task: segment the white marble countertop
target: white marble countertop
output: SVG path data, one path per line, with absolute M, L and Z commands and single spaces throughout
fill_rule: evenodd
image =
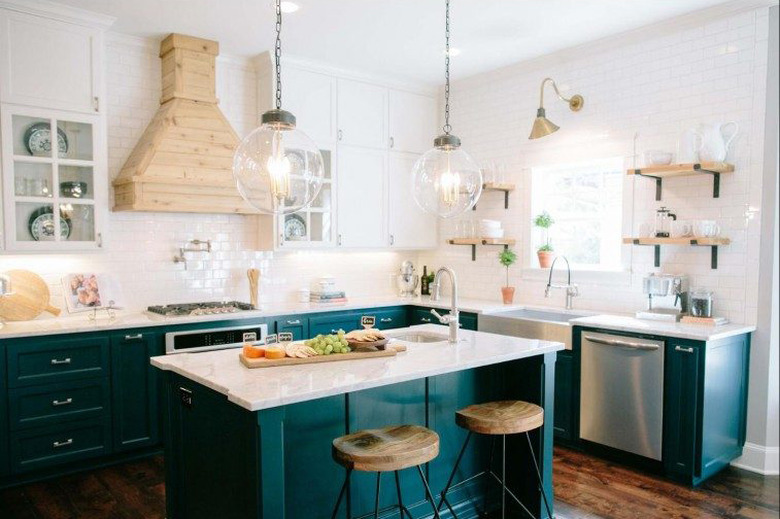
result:
M 257 369 L 247 369 L 238 360 L 239 349 L 231 349 L 197 353 L 188 353 L 153 357 L 150 362 L 157 368 L 174 372 L 227 396 L 229 400 L 246 409 L 253 411 L 432 376 L 485 366 L 562 350 L 563 343 L 517 338 L 487 333 L 461 330 L 459 343 L 455 346 L 448 343 L 405 343 L 407 351 L 391 357 Z M 447 328 L 439 325 L 427 324 L 408 328 L 447 334 Z
M 205 316 L 163 317 L 144 312 L 115 311 L 116 317 L 112 319 L 100 316 L 105 312 L 98 312 L 99 319 L 93 321 L 89 319 L 90 312 L 19 322 L 8 322 L 0 330 L 0 340 L 14 338 L 74 333 L 91 332 L 208 322 L 263 318 L 283 315 L 346 311 L 367 308 L 373 308 L 409 305 L 447 309 L 450 305 L 449 297 L 442 297 L 440 301 L 433 302 L 427 297 L 418 296 L 412 299 L 396 297 L 362 298 L 351 300 L 346 304 L 335 306 L 326 306 L 309 303 L 267 304 L 254 311 Z M 523 308 L 523 305 L 504 305 L 498 300 L 493 301 L 468 299 L 462 299 L 458 301 L 461 312 L 484 313 Z
M 572 325 L 594 327 L 619 331 L 632 332 L 702 341 L 712 341 L 755 331 L 755 326 L 739 324 L 728 324 L 717 326 L 667 322 L 641 319 L 629 316 L 619 315 L 606 315 L 602 314 L 574 319 L 568 322 Z

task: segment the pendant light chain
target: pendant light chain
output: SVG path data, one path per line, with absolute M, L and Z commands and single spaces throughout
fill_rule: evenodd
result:
M 449 122 L 450 112 L 450 105 L 449 101 L 450 97 L 450 0 L 445 0 L 446 7 L 445 30 L 445 39 L 446 43 L 445 54 L 445 123 L 443 127 L 445 135 L 449 135 L 452 128 Z
M 281 69 L 281 35 L 282 21 L 281 0 L 276 0 L 276 33 L 275 56 L 276 86 L 276 109 L 280 111 L 282 104 L 282 92 Z

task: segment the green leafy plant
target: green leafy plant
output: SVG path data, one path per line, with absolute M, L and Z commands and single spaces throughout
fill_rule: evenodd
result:
M 549 234 L 549 228 L 556 222 L 546 210 L 534 217 L 533 225 L 543 230 L 544 244 L 537 249 L 538 252 L 552 252 L 554 249 L 550 243 Z
M 507 248 L 507 249 L 501 251 L 498 256 L 500 264 L 506 268 L 507 283 L 506 284 L 507 288 L 509 285 L 509 267 L 515 263 L 517 259 L 517 254 L 511 249 Z

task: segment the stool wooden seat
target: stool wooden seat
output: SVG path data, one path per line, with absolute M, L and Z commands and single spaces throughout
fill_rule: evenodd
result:
M 541 427 L 544 422 L 544 411 L 541 407 L 531 403 L 520 401 L 496 401 L 469 406 L 456 412 L 456 425 L 473 432 L 489 435 L 503 435 L 524 433 Z
M 422 426 L 410 425 L 403 425 L 364 430 L 337 438 L 333 441 L 332 454 L 335 461 L 346 468 L 359 471 L 380 472 L 398 471 L 407 468 L 422 465 L 436 458 L 439 452 L 439 437 L 437 433 Z

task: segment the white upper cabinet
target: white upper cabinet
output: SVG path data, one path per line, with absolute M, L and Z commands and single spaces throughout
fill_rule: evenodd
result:
M 341 144 L 379 149 L 387 149 L 387 122 L 388 88 L 359 81 L 348 80 L 339 78 L 338 83 L 338 137 Z
M 95 113 L 103 110 L 101 87 L 103 34 L 102 29 L 78 24 L 59 21 L 15 11 L 0 9 L 0 101 L 5 103 L 88 113 Z
M 386 201 L 386 173 L 387 151 L 351 146 L 339 146 L 338 159 L 338 233 L 337 244 L 342 247 L 351 248 L 367 248 L 386 247 L 386 224 L 387 220 Z
M 413 199 L 412 190 L 412 168 L 419 155 L 415 154 L 391 152 L 389 156 L 389 168 L 388 191 L 389 235 L 388 240 L 391 247 L 399 249 L 414 249 L 433 248 L 437 246 L 438 226 L 436 217 L 422 211 Z
M 396 151 L 416 153 L 422 153 L 433 147 L 433 140 L 436 135 L 437 106 L 435 97 L 391 89 L 389 93 L 389 144 L 391 149 Z
M 284 109 L 293 113 L 297 119 L 297 126 L 316 142 L 320 146 L 333 143 L 337 140 L 337 120 L 336 116 L 337 90 L 337 80 L 331 76 L 293 67 L 289 67 L 284 70 L 283 85 L 283 97 Z

